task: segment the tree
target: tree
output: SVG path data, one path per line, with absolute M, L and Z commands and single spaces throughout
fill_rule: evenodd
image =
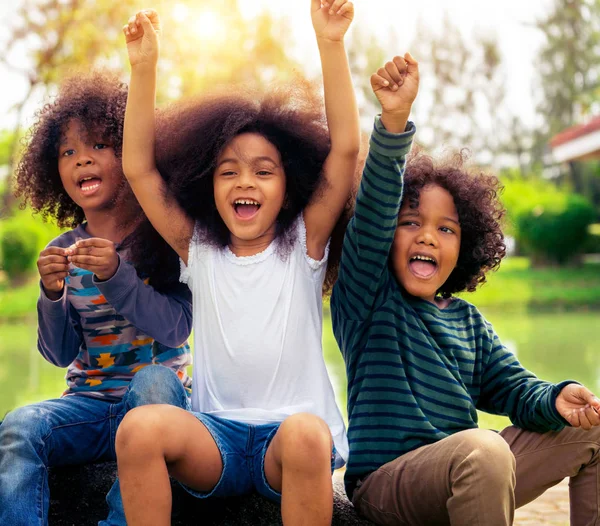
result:
M 10 148 L 14 141 L 12 134 L 6 130 L 0 130 L 0 168 L 9 164 L 10 154 Z
M 256 84 L 265 84 L 279 78 L 289 77 L 292 66 L 283 50 L 292 33 L 288 29 L 265 14 L 251 21 L 243 20 L 236 0 L 205 0 L 200 4 L 191 0 L 174 3 L 169 0 L 154 0 L 153 5 L 162 16 L 164 30 L 158 103 L 194 93 L 215 85 L 234 82 Z M 22 0 L 17 21 L 11 29 L 5 49 L 0 50 L 0 59 L 7 66 L 28 80 L 28 88 L 15 108 L 17 122 L 9 149 L 9 166 L 15 167 L 18 139 L 22 134 L 23 110 L 34 94 L 48 92 L 57 86 L 67 76 L 99 66 L 105 66 L 123 71 L 123 79 L 127 81 L 128 65 L 121 27 L 136 10 L 139 3 L 135 0 Z M 25 65 L 12 65 L 11 52 L 18 48 L 27 49 L 30 62 Z M 6 184 L 1 209 L 8 210 L 12 204 L 10 184 Z
M 553 135 L 578 122 L 585 113 L 591 109 L 598 96 L 600 89 L 600 23 L 600 0 L 555 0 L 553 11 L 546 17 L 538 21 L 536 25 L 544 34 L 546 41 L 539 54 L 538 69 L 540 92 L 540 99 L 538 110 L 543 119 L 543 138 L 547 140 Z
M 537 159 L 541 157 L 551 137 L 580 121 L 600 103 L 600 7 L 600 0 L 555 0 L 552 12 L 546 17 L 538 21 L 536 25 L 544 34 L 546 41 L 539 54 L 538 71 L 540 90 L 540 100 L 538 106 L 538 112 L 542 118 L 535 145 Z M 596 167 L 586 166 L 582 163 L 573 162 L 569 164 L 568 174 L 561 175 L 560 180 L 568 179 L 574 190 L 588 196 L 598 207 L 598 172 Z
M 496 110 L 505 98 L 504 81 L 501 71 L 501 58 L 496 39 L 489 37 L 476 37 L 468 41 L 446 16 L 442 31 L 434 35 L 421 20 L 416 29 L 417 37 L 410 47 L 413 55 L 420 60 L 421 78 L 420 93 L 413 107 L 414 118 L 419 124 L 419 142 L 429 150 L 446 146 L 454 149 L 468 147 L 489 162 L 503 149 L 497 129 L 503 125 L 499 121 Z M 358 89 L 360 109 L 369 108 L 365 113 L 372 114 L 378 107 L 370 86 L 370 76 L 397 52 L 398 36 L 392 31 L 387 42 L 379 42 L 370 35 L 356 28 L 349 43 L 348 51 L 354 82 Z
M 423 83 L 415 111 L 421 124 L 421 141 L 430 149 L 441 147 L 461 148 L 468 147 L 484 162 L 490 163 L 501 150 L 498 131 L 503 125 L 499 120 L 497 109 L 502 103 L 505 97 L 504 79 L 501 70 L 501 57 L 496 38 L 489 36 L 477 36 L 467 40 L 446 16 L 440 33 L 434 34 L 420 21 L 416 32 L 418 36 L 412 47 L 419 56 L 428 57 L 422 64 L 423 78 L 433 78 L 433 82 Z
M 21 122 L 23 118 L 23 110 L 34 94 L 42 88 L 48 89 L 57 84 L 65 75 L 97 64 L 102 56 L 107 63 L 115 56 L 116 43 L 120 36 L 120 27 L 132 8 L 133 2 L 126 0 L 116 4 L 107 0 L 94 1 L 88 0 L 24 0 L 18 12 L 18 21 L 11 29 L 6 48 L 0 55 L 2 61 L 6 67 L 21 74 L 27 80 L 28 86 L 22 98 L 14 109 L 17 117 L 15 128 L 12 133 L 13 140 L 9 147 L 8 164 L 12 169 L 16 160 L 18 139 L 21 135 Z M 10 56 L 13 50 L 20 47 L 29 50 L 29 64 L 16 66 L 12 64 Z M 12 202 L 10 184 L 6 184 L 2 208 L 7 209 Z
M 378 101 L 371 88 L 370 79 L 371 75 L 377 71 L 384 63 L 393 57 L 386 54 L 386 48 L 393 46 L 384 46 L 375 39 L 372 34 L 368 33 L 360 26 L 356 26 L 352 31 L 347 47 L 348 57 L 354 84 L 356 85 L 358 103 L 362 113 L 372 115 L 376 112 L 379 105 Z

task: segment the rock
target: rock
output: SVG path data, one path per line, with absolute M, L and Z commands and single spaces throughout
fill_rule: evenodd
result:
M 96 526 L 98 521 L 106 518 L 108 510 L 105 498 L 116 476 L 116 463 L 111 462 L 98 464 L 49 469 L 50 503 L 49 526 Z M 250 495 L 238 498 L 202 500 L 193 498 L 172 480 L 173 501 L 172 526 L 203 524 L 207 526 L 281 526 L 279 506 L 257 495 Z M 369 526 L 373 523 L 359 518 L 345 495 L 340 476 L 334 476 L 334 514 L 332 526 Z

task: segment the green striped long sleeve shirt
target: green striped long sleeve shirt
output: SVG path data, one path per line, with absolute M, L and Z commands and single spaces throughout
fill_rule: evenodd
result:
M 508 416 L 516 426 L 535 431 L 559 430 L 566 424 L 555 408 L 556 396 L 567 382 L 554 384 L 542 381 L 521 365 L 514 355 L 503 346 L 491 326 L 473 305 L 456 297 L 444 310 L 423 299 L 411 297 L 402 291 L 387 264 L 401 202 L 405 158 L 411 147 L 415 127 L 411 122 L 403 134 L 389 134 L 377 117 L 371 138 L 370 147 L 357 200 L 355 213 L 345 236 L 339 276 L 330 298 L 334 333 L 345 360 L 348 383 L 348 436 L 350 452 L 345 479 L 347 490 L 350 496 L 358 480 L 401 455 L 424 445 L 433 443 L 459 431 L 477 427 L 477 409 Z

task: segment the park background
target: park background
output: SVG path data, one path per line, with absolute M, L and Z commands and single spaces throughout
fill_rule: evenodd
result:
M 375 110 L 368 77 L 386 60 L 409 49 L 420 62 L 422 84 L 412 118 L 418 126 L 418 143 L 437 153 L 468 147 L 474 165 L 498 174 L 505 186 L 503 199 L 508 211 L 505 228 L 512 253 L 479 291 L 464 296 L 482 310 L 508 348 L 539 377 L 552 381 L 575 378 L 600 394 L 600 346 L 597 335 L 600 324 L 600 161 L 592 159 L 557 163 L 550 142 L 558 133 L 600 119 L 600 0 L 508 0 L 504 2 L 457 0 L 451 4 L 443 1 L 355 0 L 357 16 L 346 40 L 365 133 L 369 130 Z M 36 347 L 37 255 L 60 229 L 22 208 L 12 195 L 11 178 L 36 110 L 49 100 L 64 77 L 98 66 L 113 68 L 127 81 L 129 74 L 121 27 L 136 9 L 153 6 L 162 14 L 164 28 L 158 99 L 160 105 L 217 86 L 240 82 L 268 88 L 278 81 L 292 81 L 302 75 L 319 83 L 318 55 L 310 21 L 309 0 L 278 2 L 259 0 L 156 0 L 150 5 L 131 0 L 3 0 L 0 10 L 0 76 L 3 90 L 0 105 L 0 416 L 18 406 L 61 395 L 65 386 L 64 371 L 44 361 Z M 328 305 L 325 301 L 324 353 L 341 408 L 345 411 L 345 370 L 331 331 Z M 481 415 L 481 426 L 498 429 L 509 423 L 506 418 Z

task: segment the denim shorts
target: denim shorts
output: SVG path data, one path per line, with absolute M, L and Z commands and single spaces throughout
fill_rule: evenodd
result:
M 260 425 L 254 425 L 218 417 L 205 413 L 192 412 L 208 430 L 216 443 L 222 458 L 223 469 L 220 479 L 212 490 L 208 492 L 197 491 L 184 484 L 180 483 L 187 492 L 198 498 L 239 496 L 256 491 L 261 495 L 275 502 L 281 502 L 281 494 L 273 489 L 267 482 L 264 467 L 264 463 L 267 450 L 281 423 L 272 423 Z M 332 447 L 331 470 L 333 474 L 336 453 L 335 446 Z

